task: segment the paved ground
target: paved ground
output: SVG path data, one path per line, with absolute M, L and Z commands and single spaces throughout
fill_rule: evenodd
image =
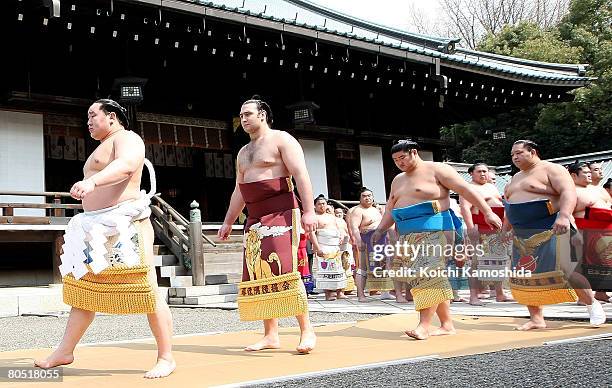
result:
M 309 299 L 309 310 L 315 312 L 354 313 L 381 314 L 415 313 L 413 302 L 403 304 L 397 303 L 393 300 L 381 300 L 379 296 L 368 297 L 369 303 L 361 303 L 357 301 L 356 296 L 352 295 L 346 300 L 325 301 L 324 295 L 311 295 Z M 483 306 L 473 306 L 466 303 L 451 303 L 451 310 L 452 314 L 482 316 L 528 317 L 527 308 L 514 302 L 497 302 L 493 299 L 482 299 Z M 545 317 L 559 319 L 588 319 L 588 314 L 585 306 L 580 306 L 575 303 L 564 303 L 545 307 L 544 311 Z M 213 304 L 207 306 L 223 309 L 236 309 L 238 305 L 234 302 Z M 607 314 L 608 319 L 612 319 L 612 303 L 604 303 L 603 307 Z M 469 291 L 460 291 L 459 295 L 467 299 L 469 298 Z
M 63 304 L 61 286 L 48 287 L 0 288 L 0 317 L 7 317 L 23 315 L 41 315 L 56 314 L 69 311 L 69 306 Z M 413 303 L 399 304 L 391 300 L 380 300 L 380 296 L 369 297 L 369 303 L 359 303 L 353 294 L 347 300 L 325 301 L 323 295 L 310 296 L 309 303 L 309 310 L 315 312 L 375 314 L 415 313 Z M 472 306 L 466 303 L 452 303 L 451 308 L 452 313 L 465 315 L 484 316 L 528 317 L 526 308 L 516 303 L 498 303 L 491 299 L 483 299 L 483 306 Z M 546 307 L 544 313 L 547 318 L 570 319 L 584 319 L 588 318 L 586 307 L 576 305 L 576 303 L 565 303 Z M 181 306 L 188 309 L 200 307 L 211 309 L 236 310 L 238 305 L 234 302 L 229 302 L 195 306 Z M 604 308 L 609 318 L 612 318 L 612 303 L 604 303 Z M 460 296 L 468 299 L 469 291 L 459 291 Z
M 586 323 L 586 307 L 570 303 L 545 307 L 551 329 L 528 333 L 511 331 L 514 324 L 524 322 L 526 308 L 515 303 L 499 303 L 484 299 L 484 306 L 473 306 L 463 303 L 451 304 L 460 335 L 420 342 L 401 339 L 401 332 L 416 322 L 417 315 L 412 304 L 399 304 L 373 296 L 368 303 L 358 303 L 355 298 L 326 302 L 320 294 L 309 300 L 312 320 L 320 334 L 318 350 L 307 358 L 295 357 L 296 323 L 294 318 L 281 320 L 284 346 L 282 350 L 245 358 L 240 346 L 252 342 L 262 334 L 260 322 L 239 322 L 235 303 L 225 303 L 213 308 L 172 308 L 175 327 L 177 354 L 181 356 L 181 373 L 157 385 L 206 386 L 260 380 L 267 380 L 261 386 L 312 387 L 327 386 L 350 387 L 367 385 L 372 387 L 403 386 L 431 387 L 516 386 L 534 387 L 563 386 L 612 386 L 612 370 L 609 366 L 610 341 L 604 339 L 576 344 L 542 346 L 543 341 L 596 335 L 612 337 L 612 328 L 609 324 L 600 329 L 590 329 Z M 63 386 L 96 386 L 104 380 L 116 386 L 138 385 L 143 381 L 138 379 L 154 356 L 154 350 L 145 316 L 116 316 L 99 314 L 82 342 L 91 346 L 78 349 L 79 362 L 66 369 L 68 376 Z M 61 338 L 67 319 L 66 312 L 40 312 L 45 309 L 58 311 L 54 297 L 39 289 L 21 297 L 21 306 L 30 306 L 25 316 L 0 318 L 0 366 L 31 365 L 31 358 L 45 355 Z M 278 380 L 279 376 L 312 373 L 307 377 Z M 272 374 L 263 372 L 262 365 L 276 365 Z M 354 368 L 359 370 L 324 372 L 335 367 Z M 612 304 L 603 304 L 611 322 Z M 439 358 L 414 363 L 420 356 Z M 125 357 L 129 365 L 116 361 L 119 356 Z M 390 360 L 392 365 L 375 365 Z M 109 359 L 101 354 L 110 351 Z M 215 377 L 214 381 L 208 378 L 211 372 Z
M 2 330 L 0 337 L 0 351 L 20 349 L 52 347 L 57 345 L 61 339 L 67 322 L 67 314 L 43 316 L 27 316 L 0 318 L 0 326 Z M 234 332 L 244 330 L 260 330 L 263 325 L 259 322 L 241 322 L 236 311 L 194 308 L 195 309 L 171 308 L 176 335 L 219 332 Z M 145 315 L 110 315 L 98 314 L 96 318 L 84 337 L 81 343 L 90 343 L 111 341 L 128 340 L 152 337 Z M 314 312 L 310 315 L 312 322 L 317 325 L 330 323 L 347 322 L 354 322 L 374 318 L 380 314 L 336 313 Z M 292 327 L 297 325 L 295 318 L 280 319 L 280 327 Z
M 306 373 L 318 373 L 331 368 L 362 367 L 375 363 L 429 357 L 449 358 L 468 355 L 481 355 L 511 349 L 541 346 L 547 342 L 579 337 L 612 337 L 612 325 L 605 325 L 600 328 L 590 328 L 585 322 L 565 321 L 550 321 L 548 329 L 521 333 L 512 329 L 524 322 L 523 318 L 455 316 L 455 324 L 459 334 L 445 337 L 433 337 L 426 341 L 416 341 L 405 337 L 402 331 L 417 324 L 416 314 L 395 314 L 356 322 L 331 324 L 317 328 L 318 342 L 317 349 L 310 356 L 298 356 L 294 350 L 298 337 L 297 327 L 281 328 L 282 349 L 256 353 L 243 352 L 243 346 L 260 338 L 262 330 L 233 332 L 219 334 L 180 336 L 174 339 L 174 353 L 180 368 L 166 380 L 154 382 L 145 381 L 141 376 L 155 359 L 155 346 L 152 340 L 133 340 L 139 333 L 134 333 L 134 325 L 128 325 L 129 317 L 105 316 L 105 331 L 112 339 L 127 338 L 132 340 L 92 344 L 77 349 L 75 363 L 65 368 L 65 379 L 61 386 L 81 388 L 111 384 L 116 387 L 145 385 L 182 386 L 210 386 L 241 383 Z M 191 321 L 195 328 L 215 328 L 210 325 L 222 325 L 228 329 L 237 330 L 230 315 L 237 313 L 208 310 L 191 310 L 207 314 L 194 316 L 176 315 L 174 320 Z M 49 349 L 39 348 L 0 352 L 0 367 L 22 368 L 31 364 L 33 358 L 43 357 L 49 353 Z M 364 385 L 369 383 L 396 386 L 394 378 L 410 379 L 404 375 L 385 380 L 380 371 L 364 377 Z M 548 368 L 552 371 L 557 364 L 555 359 L 540 358 L 539 363 L 526 364 L 520 359 L 517 368 Z M 50 319 L 41 317 L 15 317 L 13 332 L 17 332 L 37 320 Z M 52 330 L 47 321 L 40 324 L 38 333 L 22 333 L 23 336 L 44 336 L 46 331 L 61 333 L 61 324 Z M 583 374 L 585 363 L 591 362 L 587 353 L 575 360 L 575 369 Z M 440 368 L 434 366 L 427 372 L 423 369 L 424 376 L 439 383 Z M 327 314 L 314 318 L 326 321 L 331 315 Z M 458 373 L 466 373 L 457 362 Z M 100 327 L 92 327 L 91 333 L 97 332 Z M 34 319 L 28 322 L 20 321 L 25 318 Z M 14 320 L 8 317 L 3 323 Z M 36 385 L 24 383 L 23 387 Z
M 416 363 L 403 363 L 336 373 L 263 383 L 247 384 L 242 386 L 257 387 L 275 387 L 294 388 L 327 387 L 350 388 L 364 386 L 373 387 L 393 387 L 404 386 L 429 388 L 434 387 L 454 388 L 467 387 L 510 387 L 514 386 L 539 388 L 546 387 L 609 387 L 612 383 L 612 368 L 610 368 L 610 351 L 612 344 L 610 340 L 600 340 L 587 342 L 508 350 L 453 358 L 424 361 Z

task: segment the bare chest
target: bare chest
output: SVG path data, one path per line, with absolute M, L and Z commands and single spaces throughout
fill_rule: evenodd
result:
M 114 150 L 112 142 L 107 142 L 99 145 L 96 149 L 89 157 L 85 164 L 84 169 L 84 174 L 86 177 L 104 169 L 114 158 Z
M 381 220 L 382 216 L 377 208 L 371 207 L 366 209 L 362 210 L 362 221 L 360 226 L 362 227 L 366 227 L 372 224 L 378 223 Z
M 501 198 L 494 186 L 488 185 L 475 185 L 476 191 L 478 191 L 485 200 L 489 205 L 498 205 L 502 202 L 500 200 Z
M 264 168 L 273 166 L 279 164 L 281 159 L 278 149 L 274 145 L 268 144 L 247 144 L 242 151 L 239 158 L 240 168 L 243 171 L 253 168 Z
M 516 175 L 508 185 L 506 188 L 506 194 L 509 200 L 510 200 L 512 196 L 518 196 L 524 199 L 536 198 L 536 196 L 540 197 L 550 198 L 558 195 L 552 187 L 546 175 L 546 174 L 533 173 L 526 175 Z
M 444 189 L 440 185 L 433 174 L 424 174 L 420 173 L 409 177 L 406 175 L 401 185 L 400 196 L 404 196 L 405 198 L 409 198 L 427 200 L 439 199 L 444 193 Z
M 337 230 L 338 228 L 336 220 L 334 216 L 326 214 L 321 215 L 317 216 L 317 227 L 323 229 L 332 229 Z

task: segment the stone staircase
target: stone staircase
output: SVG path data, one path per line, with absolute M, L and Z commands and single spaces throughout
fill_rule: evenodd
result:
M 169 305 L 206 305 L 236 301 L 237 291 L 236 283 L 240 281 L 242 274 L 242 235 L 232 235 L 229 240 L 217 243 L 216 248 L 206 243 L 204 247 L 204 254 L 205 286 L 194 286 L 191 271 L 187 271 L 176 257 L 163 245 L 155 245 L 154 250 L 159 285 L 168 287 Z

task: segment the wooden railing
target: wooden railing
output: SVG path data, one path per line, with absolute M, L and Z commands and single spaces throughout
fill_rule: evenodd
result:
M 202 225 L 199 206 L 195 200 L 191 205 L 190 219 L 189 221 L 158 195 L 152 197 L 151 210 L 152 210 L 151 221 L 157 237 L 162 241 L 179 260 L 184 267 L 192 271 L 193 281 L 193 285 L 205 285 L 203 245 L 205 242 L 213 246 L 217 245 L 202 233 Z
M 151 200 L 151 220 L 156 236 L 177 257 L 181 264 L 192 271 L 195 285 L 204 285 L 204 269 L 203 244 L 209 244 L 216 248 L 215 243 L 207 236 L 203 234 L 200 213 L 196 202 L 192 203 L 192 209 L 189 221 L 158 195 L 154 195 Z M 0 202 L 0 224 L 57 225 L 67 225 L 71 217 L 82 211 L 82 205 L 73 203 L 62 203 L 62 199 L 71 198 L 70 194 L 65 192 L 0 192 L 1 196 L 44 197 L 44 203 L 7 202 Z M 44 216 L 15 215 L 15 209 L 33 209 L 44 210 Z
M 0 224 L 26 224 L 41 225 L 56 224 L 63 225 L 67 224 L 71 217 L 82 210 L 82 205 L 73 203 L 72 204 L 62 203 L 62 198 L 70 198 L 70 194 L 63 192 L 22 192 L 16 191 L 14 192 L 0 192 L 0 196 L 43 197 L 45 203 L 7 202 L 0 202 L 0 208 L 1 212 L 0 219 Z M 29 209 L 44 210 L 44 216 L 14 215 L 15 209 Z
M 359 205 L 360 201 L 339 200 L 338 200 L 330 198 L 326 200 L 337 207 L 341 207 L 342 208 L 346 211 L 355 206 Z M 384 202 L 382 203 L 377 203 L 380 205 L 385 205 L 386 203 Z

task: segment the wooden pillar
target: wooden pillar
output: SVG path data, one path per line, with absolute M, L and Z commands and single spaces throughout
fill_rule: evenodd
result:
M 53 284 L 62 284 L 62 277 L 60 272 L 59 267 L 61 263 L 61 259 L 60 257 L 63 252 L 62 247 L 64 243 L 63 232 L 61 231 L 57 231 L 53 240 L 52 247 Z
M 54 208 L 52 216 L 57 217 L 65 217 L 65 209 Z M 61 199 L 59 196 L 55 196 L 53 200 L 54 205 L 60 205 L 61 203 Z
M 201 215 L 199 208 L 199 204 L 194 200 L 191 204 L 189 231 L 189 239 L 190 243 L 189 250 L 189 254 L 192 265 L 192 270 L 193 284 L 196 286 L 201 286 L 205 285 L 204 263 L 202 230 Z
M 338 162 L 336 148 L 336 141 L 332 139 L 326 139 L 324 142 L 324 146 L 328 191 L 329 198 L 337 199 L 341 199 L 341 192 L 340 177 L 338 169 Z M 319 194 L 316 193 L 312 193 L 315 197 Z

